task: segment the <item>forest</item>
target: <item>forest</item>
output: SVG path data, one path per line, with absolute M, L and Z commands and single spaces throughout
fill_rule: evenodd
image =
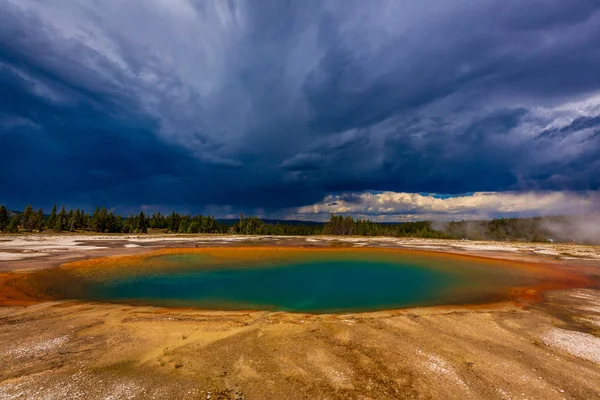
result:
M 600 228 L 600 219 L 599 215 L 583 216 L 558 216 L 523 218 L 501 218 L 489 220 L 441 222 L 427 221 L 388 223 L 379 223 L 368 220 L 354 219 L 350 216 L 344 216 L 331 214 L 329 221 L 322 223 L 286 223 L 282 221 L 268 223 L 257 217 L 246 217 L 241 213 L 239 219 L 231 224 L 220 221 L 212 216 L 194 215 L 182 215 L 174 211 L 167 215 L 156 212 L 147 216 L 142 210 L 137 214 L 124 217 L 104 207 L 97 207 L 91 215 L 80 209 L 66 209 L 63 205 L 59 210 L 55 204 L 47 216 L 42 209 L 34 210 L 29 204 L 22 212 L 10 211 L 3 205 L 0 206 L 0 232 L 10 233 L 51 231 L 58 232 L 133 233 L 140 234 L 155 233 L 200 234 L 283 235 L 301 236 L 314 235 L 334 235 L 379 236 L 481 240 L 544 242 L 573 242 L 595 244 L 600 243 L 600 238 L 597 233 Z

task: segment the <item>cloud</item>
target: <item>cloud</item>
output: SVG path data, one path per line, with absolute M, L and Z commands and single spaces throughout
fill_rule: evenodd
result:
M 310 153 L 299 153 L 292 157 L 283 161 L 281 164 L 281 168 L 286 169 L 292 171 L 315 170 L 320 169 L 323 160 L 320 154 Z
M 0 181 L 6 202 L 20 208 L 29 201 L 46 207 L 56 201 L 90 207 L 101 203 L 126 209 L 148 204 L 200 211 L 213 206 L 231 213 L 263 207 L 270 213 L 315 204 L 332 193 L 360 193 L 371 191 L 448 193 L 481 192 L 597 191 L 600 187 L 600 140 L 598 120 L 600 116 L 600 53 L 600 5 L 595 1 L 471 2 L 330 1 L 274 2 L 151 0 L 138 4 L 115 1 L 73 1 L 0 0 L 0 137 L 4 151 Z
M 571 122 L 567 125 L 559 128 L 554 128 L 545 130 L 538 135 L 536 139 L 547 138 L 553 138 L 551 139 L 559 138 L 561 139 L 572 133 L 583 131 L 600 126 L 600 114 L 595 116 L 584 116 L 576 118 Z
M 329 195 L 319 202 L 315 204 L 288 210 L 290 218 L 313 220 L 327 220 L 330 213 L 349 215 L 357 218 L 388 222 L 400 222 L 409 220 L 467 220 L 492 218 L 549 215 L 564 215 L 576 213 L 600 213 L 600 192 L 478 192 L 470 194 L 454 196 L 431 194 L 384 192 L 364 192 L 362 193 L 346 193 L 338 195 Z

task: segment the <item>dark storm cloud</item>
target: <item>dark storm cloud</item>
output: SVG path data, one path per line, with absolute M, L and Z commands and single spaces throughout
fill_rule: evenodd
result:
M 560 128 L 547 129 L 540 133 L 537 138 L 542 138 L 546 137 L 554 139 L 555 138 L 563 138 L 571 133 L 577 132 L 598 126 L 600 126 L 600 115 L 590 117 L 581 117 L 577 118 L 567 125 Z
M 333 191 L 351 203 L 355 192 L 375 190 L 445 193 L 536 190 L 597 190 L 600 186 L 598 118 L 600 111 L 600 4 L 595 1 L 532 1 L 430 2 L 376 1 L 262 2 L 155 0 L 137 4 L 109 1 L 73 1 L 0 0 L 0 181 L 1 201 L 18 206 L 31 201 L 44 206 L 56 200 L 87 206 L 105 203 L 126 209 L 144 204 L 201 211 L 206 205 L 230 205 L 238 209 L 261 207 L 273 210 L 316 203 Z
M 316 170 L 321 168 L 323 160 L 320 154 L 308 153 L 310 154 L 300 153 L 289 159 L 283 161 L 281 167 L 288 170 L 293 171 Z

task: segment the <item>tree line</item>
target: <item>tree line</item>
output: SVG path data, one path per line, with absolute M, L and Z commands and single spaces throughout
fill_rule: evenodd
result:
M 332 213 L 328 222 L 323 227 L 323 234 L 328 235 L 346 235 L 369 236 L 385 236 L 408 237 L 433 238 L 451 238 L 448 234 L 433 229 L 431 221 L 406 222 L 402 223 L 392 224 L 377 223 L 369 220 L 355 220 L 350 216 L 343 217 Z
M 104 207 L 97 207 L 91 215 L 80 209 L 66 209 L 63 205 L 59 210 L 55 203 L 49 215 L 45 215 L 43 209 L 34 211 L 31 205 L 27 205 L 23 212 L 10 212 L 4 205 L 0 205 L 0 232 L 10 233 L 51 231 L 56 232 L 76 232 L 87 231 L 101 233 L 146 233 L 150 230 L 166 233 L 193 234 L 203 233 L 214 234 L 224 234 L 228 233 L 250 235 L 310 235 L 322 233 L 322 225 L 265 224 L 260 218 L 240 216 L 240 220 L 230 226 L 220 222 L 212 216 L 194 215 L 184 215 L 174 212 L 167 214 L 156 212 L 151 215 L 147 215 L 142 211 L 135 215 L 131 214 L 126 218 Z
M 88 231 L 100 233 L 146 233 L 150 230 L 155 232 L 189 234 L 207 233 L 212 234 L 271 235 L 290 235 L 294 236 L 325 235 L 383 236 L 483 240 L 507 240 L 545 242 L 551 241 L 566 242 L 576 239 L 581 243 L 598 243 L 600 239 L 600 215 L 572 217 L 567 216 L 520 218 L 503 218 L 481 221 L 464 221 L 442 222 L 425 221 L 394 223 L 379 223 L 368 220 L 354 219 L 350 216 L 330 214 L 330 220 L 323 224 L 305 224 L 265 223 L 262 219 L 243 215 L 231 226 L 218 221 L 213 216 L 193 215 L 184 215 L 174 212 L 167 214 L 156 212 L 148 216 L 142 211 L 135 215 L 123 217 L 104 207 L 97 207 L 91 215 L 80 209 L 67 209 L 63 206 L 58 210 L 55 203 L 49 215 L 45 215 L 41 208 L 36 211 L 28 204 L 22 213 L 8 211 L 4 205 L 0 205 L 0 231 L 9 233 L 50 231 L 59 232 L 75 232 Z
M 159 212 L 148 216 L 141 210 L 137 215 L 130 214 L 125 218 L 104 207 L 97 207 L 91 215 L 84 210 L 76 209 L 67 210 L 63 205 L 58 212 L 56 203 L 47 217 L 41 208 L 36 212 L 28 204 L 22 213 L 10 213 L 4 205 L 0 205 L 0 231 L 9 233 L 43 231 L 64 232 L 90 231 L 100 233 L 147 233 L 149 228 L 160 230 L 166 233 L 227 233 L 228 227 L 218 223 L 214 217 L 198 215 L 197 216 L 183 215 L 174 212 L 169 215 L 163 215 Z
M 277 223 L 273 224 L 267 224 L 262 219 L 255 217 L 246 217 L 242 214 L 240 214 L 240 219 L 234 223 L 231 229 L 231 233 L 246 235 L 272 235 L 295 236 L 299 236 L 318 235 L 322 234 L 323 226 L 319 224 L 317 225 L 297 225 Z
M 58 211 L 56 203 L 47 217 L 41 208 L 35 212 L 29 204 L 22 213 L 9 213 L 4 205 L 0 206 L 0 231 L 9 233 L 42 231 L 67 232 L 89 231 L 100 233 L 147 233 L 149 229 L 166 233 L 192 234 L 197 233 L 228 233 L 244 235 L 287 235 L 296 236 L 319 235 L 399 236 L 409 236 L 431 238 L 449 237 L 449 235 L 432 229 L 430 221 L 389 224 L 376 223 L 369 220 L 355 220 L 349 216 L 344 217 L 331 214 L 329 222 L 322 224 L 289 224 L 281 223 L 269 224 L 256 217 L 246 217 L 241 213 L 239 219 L 231 226 L 221 223 L 211 216 L 192 215 L 182 215 L 178 213 L 163 214 L 157 212 L 147 216 L 142 210 L 136 215 L 131 214 L 125 218 L 104 207 L 97 207 L 91 215 L 80 209 L 66 209 L 63 205 Z

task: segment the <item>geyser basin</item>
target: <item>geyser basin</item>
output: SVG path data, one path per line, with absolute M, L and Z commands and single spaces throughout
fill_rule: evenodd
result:
M 276 310 L 310 312 L 342 312 L 369 311 L 420 306 L 473 304 L 513 299 L 534 294 L 539 290 L 583 285 L 583 279 L 548 266 L 436 253 L 385 249 L 227 248 L 166 249 L 139 256 L 111 257 L 67 264 L 57 269 L 38 271 L 15 283 L 24 291 L 38 297 L 115 302 L 177 307 L 194 307 L 218 310 Z

